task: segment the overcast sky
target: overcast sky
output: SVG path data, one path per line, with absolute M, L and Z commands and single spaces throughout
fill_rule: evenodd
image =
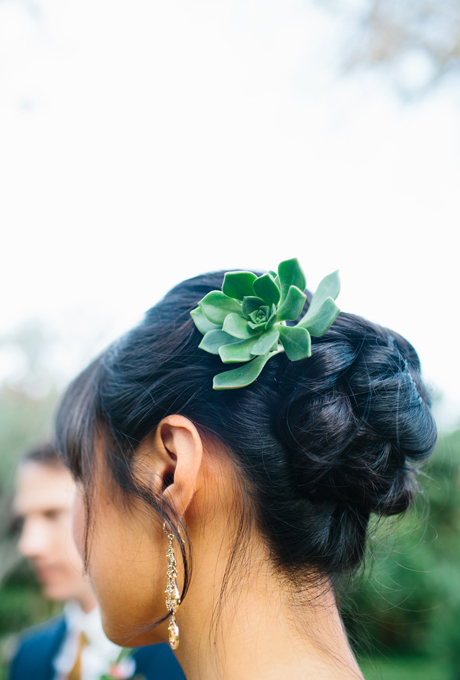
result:
M 340 307 L 391 327 L 407 337 L 419 351 L 426 378 L 444 397 L 443 422 L 452 423 L 460 417 L 457 295 L 458 247 L 453 238 L 458 229 L 460 162 L 460 101 L 448 84 L 418 103 L 401 103 L 378 71 L 342 79 L 336 65 L 345 27 L 310 2 L 287 0 L 37 0 L 37 5 L 5 0 L 0 5 L 0 220 L 2 251 L 0 333 L 7 333 L 29 319 L 38 319 L 61 335 L 63 346 L 56 360 L 66 381 L 80 366 L 75 341 L 105 342 L 129 327 L 177 281 L 206 270 L 235 268 L 274 269 L 282 258 L 299 257 L 312 290 L 323 276 L 339 267 L 342 279 Z M 8 377 L 11 360 L 0 357 L 0 376 Z M 408 66 L 408 77 L 419 77 L 417 60 Z

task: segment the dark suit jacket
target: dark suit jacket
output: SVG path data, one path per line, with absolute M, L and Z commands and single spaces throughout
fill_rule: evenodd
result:
M 27 631 L 21 635 L 19 647 L 12 661 L 10 669 L 9 680 L 54 680 L 54 674 L 53 661 L 64 639 L 66 631 L 65 617 L 61 616 L 51 620 L 40 626 Z M 136 672 L 144 676 L 148 680 L 186 680 L 183 672 L 168 645 L 163 643 L 140 648 L 136 652 L 134 656 L 136 663 Z

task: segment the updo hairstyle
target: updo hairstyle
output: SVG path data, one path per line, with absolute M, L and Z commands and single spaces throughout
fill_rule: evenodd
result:
M 370 514 L 391 515 L 405 511 L 412 502 L 414 468 L 434 451 L 437 431 L 430 410 L 430 399 L 420 377 L 420 363 L 414 348 L 400 336 L 352 314 L 340 313 L 330 330 L 321 338 L 312 338 L 312 357 L 293 363 L 282 353 L 269 360 L 256 382 L 242 389 L 213 391 L 213 376 L 225 369 L 219 357 L 197 348 L 202 337 L 188 314 L 208 292 L 222 287 L 224 271 L 199 276 L 180 283 L 149 311 L 141 323 L 112 346 L 69 386 L 57 414 L 57 444 L 76 478 L 82 481 L 86 491 L 88 523 L 91 513 L 94 444 L 97 433 L 103 432 L 107 464 L 124 498 L 137 498 L 153 509 L 161 522 L 167 519 L 175 526 L 174 512 L 148 489 L 132 483 L 133 458 L 136 447 L 168 415 L 181 414 L 193 422 L 207 442 L 219 442 L 232 458 L 245 496 L 244 506 L 255 520 L 277 570 L 295 580 L 310 572 L 335 580 L 358 565 L 362 557 Z M 184 595 L 190 579 L 188 552 L 181 542 L 185 570 Z

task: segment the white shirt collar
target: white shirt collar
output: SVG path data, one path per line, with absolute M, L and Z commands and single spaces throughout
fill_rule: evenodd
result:
M 84 632 L 89 641 L 89 644 L 97 647 L 102 651 L 109 653 L 112 652 L 116 653 L 119 648 L 106 637 L 102 627 L 99 609 L 96 607 L 88 613 L 84 612 L 78 602 L 74 601 L 68 601 L 64 608 L 64 615 L 66 622 L 68 633 L 77 633 Z

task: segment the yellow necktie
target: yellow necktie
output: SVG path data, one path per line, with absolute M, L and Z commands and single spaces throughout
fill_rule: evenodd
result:
M 79 638 L 78 652 L 76 658 L 75 663 L 68 676 L 67 680 L 81 680 L 81 660 L 83 649 L 88 645 L 89 641 L 87 637 L 84 632 L 81 632 Z

